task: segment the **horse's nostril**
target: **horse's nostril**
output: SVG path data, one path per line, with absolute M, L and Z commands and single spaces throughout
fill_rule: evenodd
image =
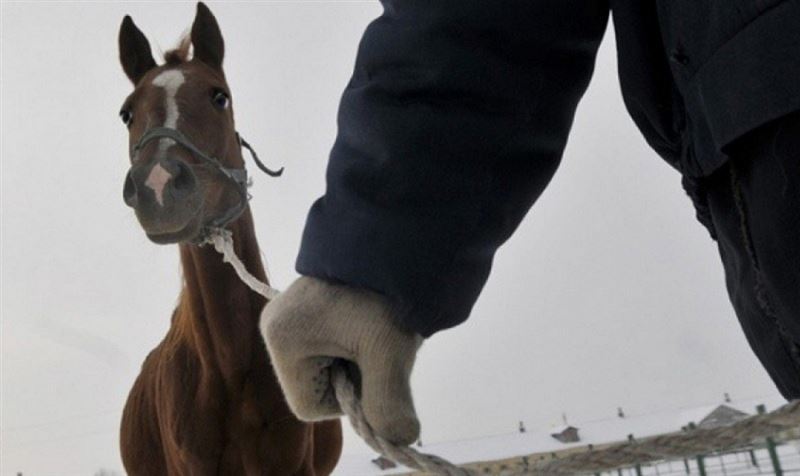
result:
M 123 191 L 123 197 L 124 201 L 128 206 L 132 207 L 136 207 L 137 203 L 138 203 L 137 190 L 134 180 L 133 179 L 130 170 L 126 176 Z
M 179 160 L 175 162 L 177 170 L 170 183 L 175 198 L 178 199 L 190 194 L 196 189 L 196 180 L 194 174 L 189 166 L 184 162 Z

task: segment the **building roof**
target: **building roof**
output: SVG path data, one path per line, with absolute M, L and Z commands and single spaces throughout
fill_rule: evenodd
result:
M 726 404 L 720 405 L 705 417 L 698 423 L 698 427 L 703 428 L 716 428 L 730 425 L 746 418 L 751 414 L 732 407 Z
M 552 435 L 555 434 L 559 434 L 570 429 L 578 429 L 578 427 L 571 425 L 559 425 L 561 426 L 556 426 L 549 428 L 548 432 Z
M 560 428 L 530 428 L 522 433 L 516 431 L 505 434 L 429 444 L 417 449 L 423 452 L 430 452 L 458 464 L 506 459 L 536 453 L 548 453 L 592 444 L 596 446 L 627 440 L 629 435 L 640 438 L 679 431 L 690 422 L 698 424 L 720 408 L 723 404 L 714 404 L 635 415 L 628 415 L 624 418 L 615 417 L 579 422 L 569 425 L 580 429 L 581 441 L 574 443 L 562 443 L 551 437 Z M 396 468 L 380 471 L 371 461 L 376 454 L 344 454 L 333 474 L 340 476 L 392 475 L 407 473 L 409 469 L 401 465 Z M 774 397 L 736 401 L 724 404 L 728 408 L 751 415 L 755 413 L 757 404 L 765 404 L 770 411 L 786 403 L 783 399 Z

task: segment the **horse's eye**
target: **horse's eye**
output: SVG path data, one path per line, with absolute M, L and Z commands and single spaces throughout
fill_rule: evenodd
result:
M 212 97 L 212 101 L 217 108 L 222 109 L 227 109 L 230 103 L 230 100 L 227 94 L 223 91 L 219 90 L 215 90 Z
M 128 110 L 123 110 L 121 111 L 120 111 L 119 115 L 123 123 L 127 126 L 131 124 L 133 116 L 132 113 Z

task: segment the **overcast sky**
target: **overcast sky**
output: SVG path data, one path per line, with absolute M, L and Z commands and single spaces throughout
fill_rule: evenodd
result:
M 522 419 L 530 430 L 559 423 L 564 412 L 571 421 L 615 415 L 618 405 L 633 413 L 720 401 L 725 391 L 739 398 L 775 395 L 776 391 L 749 349 L 726 297 L 722 270 L 714 243 L 694 220 L 692 207 L 680 188 L 679 176 L 650 151 L 625 113 L 617 82 L 613 40 L 609 34 L 600 51 L 596 73 L 578 114 L 560 172 L 509 243 L 498 254 L 490 280 L 468 323 L 432 337 L 423 347 L 412 379 L 425 441 L 432 442 L 513 431 Z M 193 20 L 194 3 L 2 2 L 2 438 L 1 475 L 87 475 L 102 467 L 121 471 L 117 442 L 120 411 L 143 358 L 165 334 L 181 283 L 177 247 L 151 245 L 120 197 L 127 167 L 127 132 L 116 115 L 131 86 L 118 65 L 115 36 L 123 15 L 130 12 L 158 51 L 168 49 Z M 326 159 L 334 138 L 337 102 L 351 72 L 358 40 L 367 23 L 381 12 L 377 1 L 210 2 L 226 38 L 226 67 L 239 129 L 269 165 L 287 167 L 279 181 L 255 173 L 252 204 L 260 243 L 275 284 L 282 289 L 295 278 L 294 262 L 307 209 L 323 191 Z M 365 451 L 348 429 L 345 452 Z

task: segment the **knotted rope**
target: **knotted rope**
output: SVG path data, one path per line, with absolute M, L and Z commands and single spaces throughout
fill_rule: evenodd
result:
M 352 382 L 349 380 L 343 367 L 335 364 L 332 368 L 332 382 L 336 397 L 342 410 L 348 418 L 355 432 L 374 450 L 383 456 L 411 468 L 431 473 L 452 476 L 469 476 L 477 473 L 459 467 L 437 456 L 418 452 L 414 448 L 394 444 L 376 435 L 366 418 Z M 223 261 L 230 264 L 244 284 L 252 290 L 270 300 L 278 296 L 279 292 L 249 273 L 235 252 L 231 232 L 224 229 L 215 228 L 211 230 L 203 244 L 209 243 L 222 255 Z

